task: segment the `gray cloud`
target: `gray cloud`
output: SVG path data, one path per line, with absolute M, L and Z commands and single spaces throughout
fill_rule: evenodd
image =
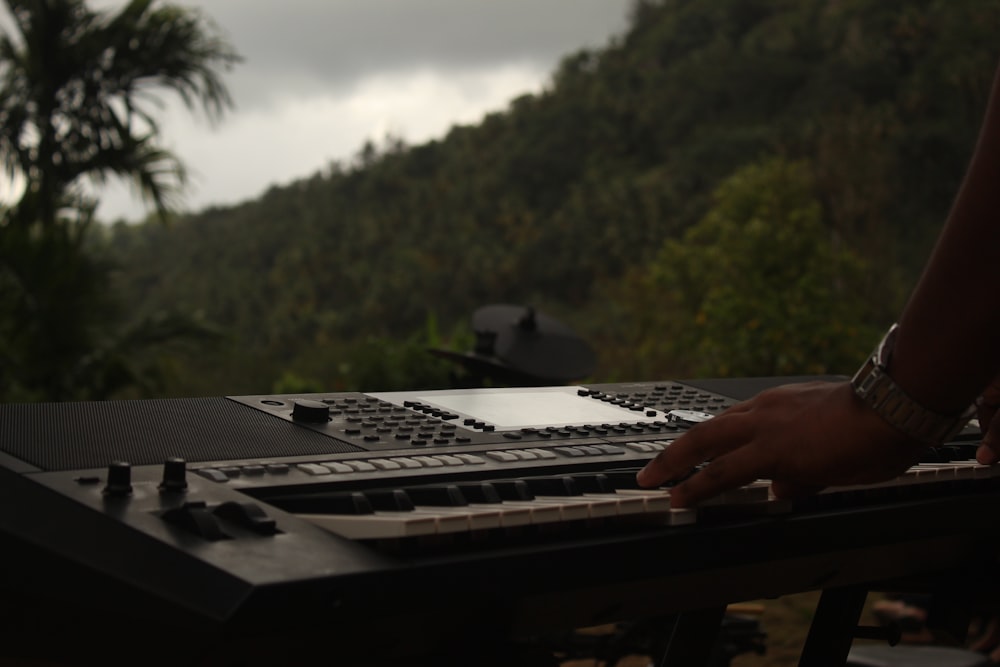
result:
M 349 158 L 366 139 L 381 137 L 387 131 L 416 143 L 441 134 L 454 122 L 475 122 L 484 112 L 501 109 L 514 96 L 539 89 L 562 57 L 581 49 L 603 47 L 613 35 L 623 35 L 632 0 L 161 0 L 187 5 L 212 19 L 246 60 L 225 77 L 236 103 L 235 112 L 226 116 L 218 128 L 208 127 L 198 113 L 193 117 L 167 94 L 160 118 L 163 143 L 186 163 L 195 176 L 186 201 L 191 209 L 253 197 L 269 186 L 306 175 L 334 160 Z M 101 189 L 100 217 L 142 218 L 144 208 L 122 183 L 115 181 Z M 125 0 L 90 0 L 93 6 L 110 9 L 120 7 Z
M 214 20 L 247 60 L 228 79 L 241 108 L 248 108 L 291 92 L 307 95 L 310 87 L 344 91 L 371 74 L 427 68 L 442 70 L 477 69 L 499 64 L 528 61 L 551 68 L 563 56 L 582 48 L 604 46 L 611 35 L 623 32 L 630 0 L 286 0 L 282 1 L 202 0 L 196 7 Z

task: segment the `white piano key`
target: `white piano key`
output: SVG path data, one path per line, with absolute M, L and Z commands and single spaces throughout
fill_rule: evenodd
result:
M 532 524 L 532 512 L 529 508 L 510 506 L 505 503 L 470 503 L 469 507 L 486 509 L 493 511 L 498 512 L 500 516 L 500 525 L 505 528 L 522 526 L 526 526 Z
M 447 526 L 443 532 L 435 516 L 419 514 L 412 512 L 377 512 L 373 514 L 359 515 L 321 514 L 298 514 L 297 516 L 324 529 L 350 539 L 380 539 L 424 536 L 447 532 Z
M 645 503 L 641 497 L 625 495 L 614 493 L 603 494 L 599 493 L 585 493 L 583 497 L 613 501 L 616 507 L 616 514 L 619 516 L 625 516 L 646 513 Z
M 576 505 L 580 505 L 586 509 L 587 515 L 583 518 L 607 518 L 616 516 L 618 512 L 617 501 L 604 497 L 589 497 L 585 495 L 578 496 L 536 496 L 536 500 L 552 502 L 567 506 Z
M 538 503 L 532 500 L 514 501 L 510 501 L 504 500 L 501 505 L 514 508 L 524 509 L 528 511 L 530 515 L 530 523 L 533 525 L 538 525 L 558 523 L 564 520 L 562 511 L 559 506 L 551 503 Z
M 715 497 L 705 501 L 700 504 L 708 506 L 740 505 L 754 503 L 763 503 L 769 500 L 770 481 L 764 480 L 757 480 L 748 484 L 738 488 L 727 491 Z
M 672 508 L 670 501 L 670 492 L 666 489 L 620 489 L 615 492 L 624 496 L 641 498 L 645 507 L 645 512 L 642 516 L 652 523 L 663 525 L 690 525 L 697 522 L 697 508 Z
M 485 530 L 501 527 L 501 512 L 494 509 L 488 509 L 488 506 L 463 506 L 459 507 L 445 506 L 425 506 L 419 505 L 414 508 L 413 512 L 421 514 L 427 514 L 437 517 L 463 517 L 466 522 L 466 530 L 472 531 Z

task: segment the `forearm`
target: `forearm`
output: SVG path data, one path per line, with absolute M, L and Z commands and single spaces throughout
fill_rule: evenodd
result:
M 930 260 L 900 319 L 900 328 L 890 372 L 897 384 L 924 406 L 944 414 L 957 414 L 968 406 L 1000 369 L 1000 89 L 996 78 L 975 153 L 960 191 Z

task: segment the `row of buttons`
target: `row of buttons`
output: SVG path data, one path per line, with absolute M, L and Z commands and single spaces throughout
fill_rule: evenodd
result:
M 632 442 L 625 444 L 625 447 L 637 452 L 644 453 L 655 453 L 663 451 L 669 445 L 671 441 L 646 441 L 642 442 Z
M 549 449 L 533 448 L 484 452 L 483 456 L 466 453 L 397 457 L 299 463 L 295 465 L 296 469 L 314 476 L 360 472 L 391 471 L 396 470 L 484 464 L 487 457 L 499 462 L 509 462 L 558 459 L 559 455 L 573 458 L 591 456 L 624 454 L 625 450 L 619 446 L 606 444 L 557 447 Z M 290 468 L 286 463 L 262 463 L 239 466 L 231 466 L 195 469 L 196 473 L 215 482 L 225 482 L 240 475 L 259 476 L 266 473 L 287 474 Z M 625 447 L 642 452 L 661 451 L 663 447 L 653 450 L 648 447 L 667 443 L 642 443 L 627 443 Z
M 557 451 L 569 457 L 575 457 L 601 455 L 605 455 L 609 454 L 614 455 L 624 454 L 624 449 L 618 446 L 605 444 L 597 444 L 593 445 L 579 445 L 553 448 Z
M 202 468 L 193 470 L 201 476 L 216 482 L 224 482 L 242 475 L 253 477 L 261 476 L 266 473 L 275 474 L 288 474 L 290 467 L 286 463 L 257 463 L 239 466 L 232 465 L 213 468 Z
M 525 437 L 549 439 L 554 438 L 589 437 L 613 435 L 625 435 L 637 433 L 644 433 L 668 431 L 679 431 L 688 428 L 687 424 L 658 421 L 652 422 L 636 423 L 624 422 L 617 424 L 586 425 L 576 426 L 533 428 L 525 428 L 518 431 L 508 431 L 502 433 L 503 437 L 509 439 L 520 439 Z
M 410 400 L 405 400 L 402 404 L 406 407 L 443 420 L 457 419 L 459 415 L 416 401 Z
M 485 459 L 475 454 L 463 454 L 381 458 L 361 460 L 328 461 L 322 462 L 297 464 L 296 468 L 308 474 L 316 476 L 320 475 L 339 474 L 358 472 L 373 472 L 379 470 L 393 470 L 427 468 L 450 466 L 473 465 L 486 463 Z
M 588 396 L 597 400 L 638 412 L 645 411 L 645 415 L 649 417 L 657 416 L 657 412 L 653 410 L 647 410 L 642 402 L 633 400 L 617 395 L 605 393 L 599 390 L 587 389 L 580 389 L 577 393 L 581 396 Z
M 581 391 L 581 395 L 590 395 L 605 401 L 609 396 L 615 401 L 619 400 L 627 403 L 638 404 L 668 412 L 672 409 L 679 408 L 694 407 L 711 412 L 721 411 L 732 404 L 731 400 L 702 390 L 677 384 L 669 385 L 656 384 L 650 389 L 642 389 L 630 392 L 611 391 L 607 393 L 594 389 L 588 389 Z

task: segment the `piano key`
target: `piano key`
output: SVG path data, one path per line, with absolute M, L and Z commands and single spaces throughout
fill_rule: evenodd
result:
M 444 521 L 453 519 L 464 520 L 465 531 L 479 531 L 500 528 L 502 524 L 501 518 L 502 514 L 499 510 L 490 508 L 486 506 L 472 506 L 468 505 L 460 507 L 448 506 L 415 505 L 413 513 L 417 515 L 432 516 Z
M 370 505 L 377 511 L 412 511 L 414 508 L 414 503 L 406 492 L 400 489 L 381 489 L 377 490 L 370 490 L 364 493 Z
M 558 522 L 561 518 L 561 513 L 558 508 L 548 503 L 537 503 L 532 500 L 504 500 L 494 485 L 489 482 L 472 482 L 457 485 L 462 494 L 471 505 L 481 505 L 499 509 L 503 514 L 502 520 L 505 526 L 540 524 Z
M 502 502 L 501 498 L 495 487 L 490 482 L 473 482 L 469 483 L 463 483 L 455 485 L 459 490 L 464 498 L 470 503 L 493 504 L 498 504 Z
M 504 528 L 524 527 L 535 523 L 532 510 L 526 507 L 522 507 L 505 503 L 497 504 L 486 504 L 470 503 L 469 507 L 477 509 L 487 509 L 500 513 L 500 526 Z
M 277 501 L 284 510 L 295 513 L 318 514 L 357 515 L 372 514 L 375 510 L 364 493 L 356 492 L 336 492 L 334 493 L 300 494 L 272 499 L 272 501 Z
M 538 477 L 528 478 L 524 480 L 534 495 L 536 500 L 555 503 L 565 507 L 564 513 L 568 516 L 579 516 L 581 507 L 586 508 L 587 516 L 582 518 L 606 518 L 613 517 L 619 514 L 618 502 L 613 493 L 585 495 L 574 477 L 570 476 L 558 476 L 556 477 Z
M 583 500 L 573 497 L 545 496 L 537 496 L 531 501 L 537 505 L 549 505 L 559 509 L 562 521 L 582 521 L 587 519 L 613 516 L 617 513 L 613 506 L 609 506 L 598 501 Z
M 580 495 L 582 492 L 572 477 L 567 475 L 551 477 L 547 476 L 535 477 L 529 477 L 524 480 L 528 487 L 535 496 L 543 495 L 548 496 L 557 496 L 559 497 Z
M 415 506 L 424 505 L 450 507 L 462 507 L 469 504 L 457 485 L 450 484 L 443 485 L 431 485 L 408 487 L 404 490 Z
M 770 482 L 766 480 L 757 480 L 744 486 L 732 489 L 702 503 L 702 506 L 724 506 L 743 505 L 755 503 L 766 503 L 770 498 Z
M 687 525 L 694 524 L 697 519 L 697 508 L 673 508 L 670 503 L 670 491 L 663 489 L 620 489 L 615 492 L 624 496 L 640 498 L 645 506 L 645 516 L 650 518 L 651 522 L 660 523 L 666 525 Z
M 405 497 L 410 504 L 410 508 L 416 512 L 438 516 L 464 516 L 467 520 L 469 530 L 474 531 L 525 525 L 529 518 L 524 511 L 516 508 L 506 511 L 498 505 L 479 504 L 475 505 L 470 504 L 458 485 L 429 485 L 393 490 L 392 495 Z
M 561 509 L 558 505 L 545 502 L 540 503 L 533 500 L 520 501 L 518 500 L 504 500 L 501 504 L 505 507 L 513 509 L 521 509 L 528 512 L 530 525 L 539 525 L 537 526 L 556 524 L 560 523 L 564 521 L 564 515 Z
M 525 507 L 515 506 L 504 503 L 494 487 L 488 482 L 479 482 L 456 485 L 471 507 L 487 507 L 501 512 L 501 523 L 503 527 L 529 526 L 532 522 L 531 509 Z
M 502 500 L 506 501 L 510 500 L 515 501 L 529 501 L 534 499 L 534 495 L 525 481 L 520 479 L 514 479 L 510 480 L 495 480 L 490 482 Z
M 347 538 L 356 540 L 399 538 L 434 535 L 446 532 L 457 532 L 465 528 L 460 521 L 453 522 L 450 531 L 447 522 L 439 522 L 435 516 L 411 512 L 377 512 L 372 514 L 362 515 L 336 514 L 297 514 L 298 517 L 327 530 Z
M 641 497 L 618 494 L 614 484 L 610 476 L 604 473 L 584 473 L 571 475 L 574 487 L 582 492 L 584 497 L 608 500 L 612 500 L 617 503 L 617 514 L 621 516 L 646 513 L 647 509 L 645 501 Z

